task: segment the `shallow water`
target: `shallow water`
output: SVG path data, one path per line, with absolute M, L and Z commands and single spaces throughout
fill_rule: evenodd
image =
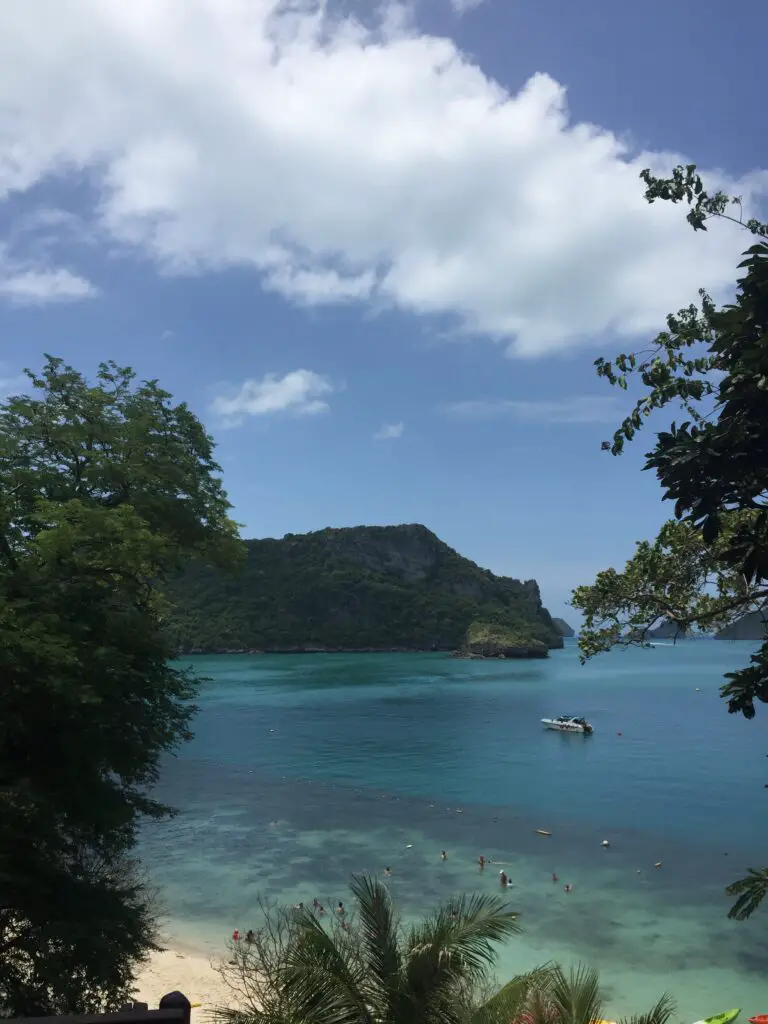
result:
M 681 1020 L 693 1021 L 731 1006 L 744 1006 L 744 1017 L 768 1010 L 768 909 L 745 924 L 727 921 L 723 887 L 750 866 L 768 862 L 768 819 L 764 812 L 768 771 L 765 713 L 750 723 L 727 713 L 717 694 L 723 672 L 746 663 L 753 645 L 700 641 L 609 655 L 581 668 L 573 644 L 544 662 L 466 662 L 438 655 L 236 656 L 191 659 L 196 671 L 213 678 L 202 690 L 195 740 L 166 764 L 159 793 L 182 811 L 174 821 L 146 830 L 145 860 L 164 891 L 173 935 L 193 945 L 219 949 L 234 926 L 249 927 L 258 893 L 288 902 L 318 898 L 328 906 L 343 898 L 351 872 L 393 870 L 389 885 L 404 916 L 416 916 L 457 891 L 496 891 L 498 866 L 477 872 L 477 854 L 503 862 L 514 884 L 507 897 L 521 914 L 524 933 L 501 951 L 500 978 L 550 959 L 589 961 L 600 970 L 612 1016 L 645 1008 L 667 988 L 678 998 Z M 585 714 L 597 728 L 593 737 L 546 733 L 538 719 L 563 712 Z

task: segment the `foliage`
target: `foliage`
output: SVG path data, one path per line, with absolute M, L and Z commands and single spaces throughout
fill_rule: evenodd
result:
M 240 547 L 212 456 L 213 443 L 192 413 L 151 381 L 136 386 L 131 370 L 103 363 L 94 386 L 60 360 L 49 357 L 40 375 L 27 371 L 35 394 L 10 397 L 0 407 L 0 748 L 0 1015 L 38 1015 L 89 1011 L 117 1005 L 129 995 L 132 970 L 153 946 L 154 900 L 128 859 L 141 815 L 164 816 L 169 810 L 148 796 L 161 754 L 187 738 L 195 688 L 192 676 L 168 663 L 172 651 L 161 625 L 163 605 L 155 584 L 192 554 L 234 565 Z
M 473 895 L 454 898 L 428 918 L 408 928 L 399 921 L 386 887 L 367 877 L 353 878 L 351 912 L 345 917 L 320 918 L 314 911 L 281 910 L 273 905 L 260 904 L 264 922 L 250 941 L 233 943 L 230 960 L 219 969 L 239 1009 L 217 1008 L 210 1014 L 217 1024 L 482 1024 L 593 1024 L 604 1016 L 597 975 L 589 968 L 579 967 L 567 973 L 560 966 L 550 963 L 515 978 L 499 989 L 491 972 L 497 955 L 493 946 L 519 932 L 517 917 L 498 897 Z M 650 1012 L 621 1024 L 667 1024 L 675 1009 L 670 997 L 664 995 Z
M 350 914 L 343 919 L 323 920 L 310 911 L 270 913 L 254 941 L 239 948 L 232 963 L 222 967 L 223 977 L 241 1000 L 252 977 L 264 968 L 275 982 L 253 989 L 239 1012 L 219 1008 L 213 1016 L 233 1024 L 260 1024 L 301 1021 L 306 1024 L 358 1024 L 362 1021 L 397 1024 L 435 1021 L 445 1024 L 465 1019 L 468 986 L 484 977 L 495 959 L 494 944 L 519 932 L 516 914 L 497 896 L 459 896 L 422 921 L 407 928 L 399 919 L 385 885 L 365 876 L 352 878 Z
M 600 574 L 593 585 L 575 590 L 573 604 L 584 612 L 587 628 L 579 635 L 583 659 L 617 643 L 644 642 L 650 618 L 664 614 L 681 626 L 694 625 L 703 630 L 729 624 L 744 613 L 761 609 L 768 595 L 768 262 L 768 226 L 754 219 L 742 221 L 740 199 L 706 192 L 693 164 L 676 168 L 670 179 L 659 179 L 644 171 L 647 201 L 665 200 L 689 204 L 688 221 L 695 230 L 705 230 L 711 216 L 734 220 L 759 240 L 745 251 L 735 300 L 719 309 L 703 291 L 700 303 L 667 318 L 667 330 L 658 335 L 650 351 L 597 360 L 597 372 L 611 383 L 627 390 L 630 377 L 640 382 L 644 392 L 605 449 L 620 455 L 626 441 L 633 439 L 651 413 L 674 403 L 682 406 L 688 419 L 657 434 L 654 448 L 647 454 L 645 468 L 654 471 L 668 500 L 674 501 L 675 521 L 665 525 L 654 544 L 641 543 L 622 574 L 609 570 Z M 728 673 L 722 691 L 730 711 L 754 718 L 756 701 L 768 702 L 768 637 L 744 670 Z M 765 894 L 759 879 L 752 874 L 731 888 L 743 895 L 732 916 L 749 916 Z M 728 212 L 736 206 L 739 217 Z
M 482 648 L 488 651 L 511 649 L 532 652 L 546 656 L 547 652 L 546 645 L 532 637 L 530 632 L 518 626 L 510 626 L 505 623 L 494 620 L 473 621 L 467 630 L 466 649 Z
M 212 569 L 193 563 L 166 591 L 175 608 L 170 619 L 171 635 L 181 651 L 360 649 L 456 649 L 462 647 L 469 624 L 477 618 L 498 620 L 554 648 L 563 642 L 541 602 L 537 584 L 496 576 L 460 556 L 420 524 L 398 526 L 333 529 L 275 539 L 246 541 L 248 561 L 240 578 L 226 578 Z
M 728 913 L 729 918 L 740 920 L 746 920 L 757 909 L 768 893 L 768 867 L 760 870 L 750 869 L 745 877 L 727 887 L 726 891 L 728 895 L 738 897 Z

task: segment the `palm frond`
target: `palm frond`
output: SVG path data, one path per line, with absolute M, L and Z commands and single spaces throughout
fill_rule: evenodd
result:
M 674 1000 L 669 993 L 664 993 L 654 1006 L 647 1013 L 632 1015 L 621 1019 L 620 1024 L 666 1024 L 676 1012 L 676 1005 Z
M 455 1018 L 458 1012 L 457 990 L 460 985 L 481 978 L 497 958 L 493 944 L 521 931 L 516 915 L 499 897 L 484 895 L 460 896 L 448 903 L 434 915 L 411 929 L 406 939 L 405 992 L 417 1019 L 425 1019 L 439 1007 L 440 1017 L 447 1024 Z
M 750 868 L 746 876 L 726 888 L 726 894 L 738 897 L 728 913 L 728 918 L 743 921 L 750 917 L 761 904 L 768 894 L 768 868 L 758 870 Z
M 555 1012 L 555 1018 L 559 1024 L 593 1024 L 603 1018 L 603 1008 L 597 971 L 586 965 L 580 964 L 570 970 L 567 975 L 559 965 L 553 968 L 548 983 L 546 995 Z
M 525 974 L 513 978 L 480 1007 L 476 1008 L 471 1017 L 470 1024 L 509 1024 L 509 1022 L 520 1018 L 534 989 L 546 989 L 553 969 L 551 965 L 545 964 Z
M 349 887 L 356 902 L 359 929 L 357 935 L 361 957 L 368 971 L 368 983 L 375 992 L 375 1002 L 383 1010 L 384 1006 L 390 1006 L 401 986 L 402 966 L 402 957 L 399 945 L 399 926 L 388 888 L 376 880 L 366 876 L 354 876 Z
M 366 977 L 349 943 L 337 935 L 329 935 L 312 915 L 305 912 L 300 919 L 300 928 L 295 940 L 287 952 L 282 977 L 282 988 L 297 1019 L 308 1024 L 360 1024 L 371 1019 L 364 993 L 366 989 Z

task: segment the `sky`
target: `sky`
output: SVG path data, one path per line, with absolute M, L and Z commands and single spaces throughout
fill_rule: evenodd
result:
M 768 10 L 766 0 L 645 0 L 414 0 L 410 3 L 297 0 L 3 0 L 0 14 L 0 393 L 18 392 L 21 372 L 52 352 L 91 376 L 102 359 L 133 367 L 191 405 L 214 436 L 235 516 L 247 538 L 361 524 L 423 523 L 461 553 L 497 573 L 538 580 L 549 610 L 573 620 L 570 590 L 631 556 L 635 540 L 652 536 L 669 513 L 654 477 L 641 471 L 650 433 L 617 459 L 600 450 L 632 401 L 595 376 L 594 358 L 646 347 L 669 313 L 695 300 L 701 286 L 723 301 L 732 294 L 744 233 L 724 223 L 694 234 L 678 206 L 645 203 L 639 171 L 666 173 L 678 162 L 696 162 L 708 186 L 740 195 L 750 211 L 764 210 L 768 189 L 762 77 Z

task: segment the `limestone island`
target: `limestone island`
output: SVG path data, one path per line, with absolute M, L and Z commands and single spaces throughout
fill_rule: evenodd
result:
M 563 638 L 542 602 L 537 581 L 498 576 L 457 553 L 422 524 L 363 526 L 245 541 L 247 558 L 240 570 L 229 575 L 199 562 L 190 563 L 177 577 L 163 582 L 163 596 L 168 607 L 167 628 L 178 654 L 294 653 L 466 651 L 469 656 L 544 657 L 549 649 L 563 647 Z

